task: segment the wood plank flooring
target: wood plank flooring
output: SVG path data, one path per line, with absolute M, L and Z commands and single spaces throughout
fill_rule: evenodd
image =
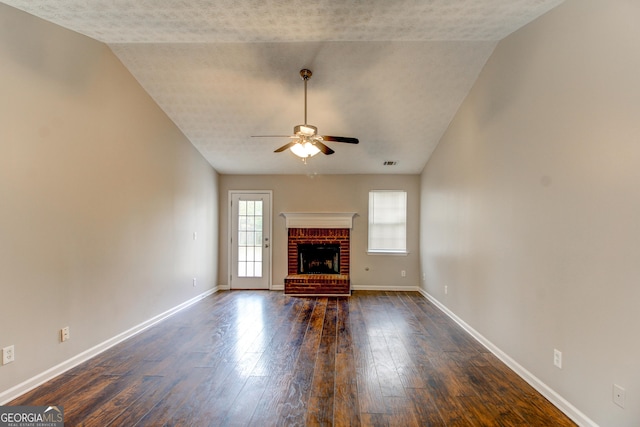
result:
M 280 292 L 258 291 L 234 291 L 217 293 L 13 401 L 8 405 L 63 405 L 66 426 L 431 426 L 575 426 L 569 419 L 417 292 L 354 292 L 351 297 L 287 297 Z

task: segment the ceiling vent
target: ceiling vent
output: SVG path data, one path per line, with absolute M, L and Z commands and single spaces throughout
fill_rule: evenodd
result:
M 388 166 L 393 166 L 397 165 L 397 161 L 385 161 L 384 160 L 383 165 Z

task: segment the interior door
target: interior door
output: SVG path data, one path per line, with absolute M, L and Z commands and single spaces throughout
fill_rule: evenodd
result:
M 229 234 L 230 238 L 230 289 L 270 289 L 271 277 L 271 191 L 256 191 L 252 192 L 238 191 L 230 191 L 231 208 L 230 213 L 231 217 Z

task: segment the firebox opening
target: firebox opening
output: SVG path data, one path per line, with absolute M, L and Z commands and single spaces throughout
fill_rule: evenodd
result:
M 340 274 L 340 244 L 325 244 L 321 245 L 313 244 L 300 244 L 298 247 L 298 274 Z

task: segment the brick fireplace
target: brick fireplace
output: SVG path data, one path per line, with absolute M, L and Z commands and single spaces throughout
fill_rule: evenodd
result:
M 282 213 L 285 217 L 288 231 L 288 274 L 284 280 L 285 294 L 292 295 L 350 295 L 350 232 L 352 225 L 353 213 Z

